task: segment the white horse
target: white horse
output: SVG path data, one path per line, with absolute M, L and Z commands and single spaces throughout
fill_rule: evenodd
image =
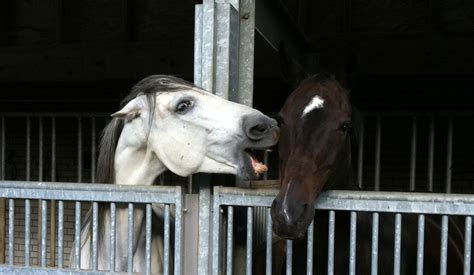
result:
M 225 100 L 201 89 L 186 81 L 175 77 L 162 75 L 153 75 L 137 83 L 124 101 L 123 108 L 112 115 L 113 118 L 104 130 L 101 142 L 97 173 L 98 182 L 132 185 L 152 185 L 160 174 L 167 170 L 184 177 L 198 172 L 234 174 L 246 179 L 254 178 L 267 169 L 249 153 L 249 149 L 262 149 L 273 145 L 278 141 L 279 132 L 276 121 L 249 107 Z M 115 270 L 121 272 L 127 271 L 128 217 L 126 205 L 117 204 L 116 215 L 116 227 Z M 133 216 L 134 227 L 133 238 L 133 272 L 145 272 L 145 242 L 144 207 L 135 206 Z M 105 205 L 100 207 L 99 216 L 98 255 L 98 270 L 109 270 L 109 256 L 110 216 L 109 209 Z M 156 215 L 159 211 L 155 207 L 152 234 L 152 273 L 163 272 L 163 242 L 161 232 L 156 225 L 162 223 L 162 217 Z M 85 220 L 81 235 L 80 266 L 82 270 L 92 268 L 91 249 L 91 220 L 89 215 Z M 76 260 L 71 252 L 71 267 L 75 266 Z

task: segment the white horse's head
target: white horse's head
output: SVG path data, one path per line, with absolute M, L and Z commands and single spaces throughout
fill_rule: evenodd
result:
M 276 121 L 249 107 L 228 101 L 203 90 L 186 81 L 175 77 L 160 75 L 154 75 L 144 79 L 134 86 L 126 104 L 121 110 L 115 113 L 113 117 L 124 119 L 125 123 L 124 130 L 120 138 L 124 138 L 126 146 L 136 148 L 143 147 L 153 154 L 168 169 L 179 176 L 187 176 L 198 172 L 235 174 L 245 179 L 254 178 L 266 169 L 248 150 L 268 148 L 278 141 L 279 131 Z

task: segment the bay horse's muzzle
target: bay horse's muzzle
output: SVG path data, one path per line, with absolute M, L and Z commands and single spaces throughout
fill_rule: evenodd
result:
M 282 189 L 273 202 L 271 208 L 272 226 L 275 233 L 282 238 L 291 239 L 298 239 L 303 238 L 314 216 L 314 200 L 305 196 L 298 196 L 295 191 L 296 188 L 291 188 L 291 185 L 288 191 L 282 191 L 285 189 Z

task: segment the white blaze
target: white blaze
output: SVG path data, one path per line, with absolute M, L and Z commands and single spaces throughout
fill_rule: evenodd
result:
M 322 108 L 324 104 L 324 99 L 317 95 L 312 98 L 312 99 L 304 109 L 301 117 L 303 117 L 307 114 L 313 110 L 317 108 Z

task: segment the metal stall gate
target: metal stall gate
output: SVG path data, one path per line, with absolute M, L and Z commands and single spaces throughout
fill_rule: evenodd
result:
M 115 268 L 115 248 L 118 241 L 116 237 L 116 208 L 118 203 L 124 203 L 128 205 L 128 244 L 127 255 L 128 261 L 127 268 L 128 272 L 133 272 L 133 209 L 139 205 L 145 206 L 146 212 L 146 269 L 148 274 L 151 270 L 152 208 L 160 205 L 164 211 L 164 257 L 163 262 L 164 274 L 169 274 L 171 265 L 170 260 L 174 259 L 174 274 L 182 274 L 182 248 L 183 198 L 180 187 L 150 186 L 129 186 L 105 184 L 85 184 L 34 182 L 2 181 L 0 187 L 0 197 L 8 200 L 8 238 L 7 261 L 5 265 L 0 265 L 0 272 L 11 273 L 37 273 L 90 272 L 94 274 L 98 272 L 98 233 L 99 203 L 106 203 L 110 208 L 110 221 L 111 233 L 108 237 L 111 249 L 110 260 L 111 265 L 106 272 L 113 272 Z M 81 243 L 81 224 L 82 218 L 81 211 L 83 203 L 90 203 L 92 207 L 92 270 L 80 270 L 80 245 L 75 245 L 75 250 L 70 252 L 78 259 L 74 267 L 68 267 L 65 263 L 65 232 L 64 228 L 65 218 L 65 205 L 68 201 L 75 203 L 74 228 L 74 243 Z M 38 224 L 41 228 L 39 259 L 38 265 L 30 265 L 31 239 L 30 225 L 31 219 L 31 204 L 32 200 L 40 200 L 41 219 Z M 47 235 L 52 233 L 48 225 L 48 207 L 53 201 L 57 202 L 57 215 L 50 215 L 50 222 L 57 219 L 58 228 L 57 233 L 57 244 L 53 244 L 49 248 L 57 245 L 57 253 L 52 255 L 52 263 L 47 264 Z M 24 248 L 24 264 L 18 265 L 15 261 L 15 253 L 19 246 L 14 241 L 19 236 L 15 231 L 19 227 L 23 227 L 25 232 L 23 236 Z M 16 210 L 15 205 L 21 202 L 24 207 L 21 212 L 24 216 L 24 223 L 20 224 L 15 223 Z M 174 255 L 170 255 L 171 251 L 170 247 L 174 247 Z M 174 232 L 171 232 L 170 226 L 174 226 Z M 174 241 L 170 238 L 174 233 Z M 174 224 L 170 223 L 174 219 Z
M 365 255 L 371 259 L 371 274 L 377 274 L 378 260 L 379 213 L 395 213 L 393 265 L 394 274 L 400 274 L 401 266 L 401 242 L 402 214 L 408 214 L 417 215 L 418 222 L 416 274 L 424 274 L 425 214 L 440 215 L 442 220 L 440 259 L 440 274 L 447 274 L 448 240 L 448 217 L 454 215 L 464 217 L 464 241 L 463 252 L 464 258 L 463 275 L 471 274 L 472 262 L 471 254 L 472 240 L 472 217 L 474 213 L 474 195 L 389 192 L 329 191 L 321 194 L 315 205 L 316 210 L 329 210 L 329 224 L 311 224 L 308 230 L 306 268 L 306 274 L 313 274 L 313 234 L 314 226 L 328 226 L 328 245 L 319 249 L 327 249 L 328 256 L 327 269 L 327 274 L 334 274 L 335 250 L 334 242 L 335 238 L 335 211 L 350 211 L 350 248 L 346 255 L 349 259 L 349 274 L 356 274 L 357 214 L 363 212 L 372 213 L 372 250 L 371 255 Z M 276 190 L 252 190 L 236 188 L 215 187 L 214 191 L 213 222 L 214 228 L 220 228 L 213 231 L 212 262 L 212 274 L 233 274 L 234 220 L 234 213 L 236 208 L 247 208 L 246 262 L 245 274 L 252 274 L 254 270 L 253 264 L 264 266 L 265 274 L 281 274 L 273 269 L 272 249 L 273 237 L 270 215 L 270 206 L 277 193 Z M 253 241 L 254 211 L 255 207 L 266 207 L 267 211 L 266 235 L 265 262 L 255 262 Z M 293 242 L 288 240 L 286 244 L 286 275 L 292 274 L 292 266 Z M 223 210 L 228 214 L 224 217 Z

